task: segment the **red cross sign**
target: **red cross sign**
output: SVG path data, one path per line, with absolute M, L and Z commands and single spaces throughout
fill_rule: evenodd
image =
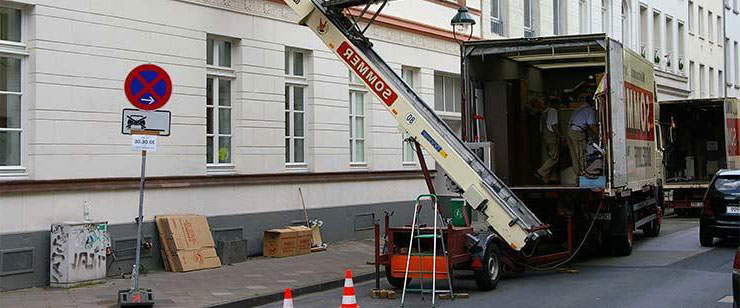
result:
M 144 64 L 133 69 L 128 75 L 126 79 L 124 88 L 126 96 L 130 103 L 136 107 L 143 110 L 155 110 L 160 108 L 166 104 L 170 97 L 172 92 L 172 83 L 169 75 L 165 70 L 158 66 L 151 64 Z

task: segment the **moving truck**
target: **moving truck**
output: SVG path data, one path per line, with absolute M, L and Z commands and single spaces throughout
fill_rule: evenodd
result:
M 464 43 L 464 62 L 462 78 L 468 99 L 463 110 L 463 128 L 463 138 L 468 144 L 538 217 L 552 229 L 554 236 L 543 240 L 527 260 L 543 261 L 538 256 L 552 260 L 573 254 L 573 242 L 590 242 L 585 247 L 600 250 L 608 249 L 617 255 L 630 255 L 632 248 L 634 231 L 641 230 L 646 236 L 657 236 L 660 230 L 662 211 L 662 133 L 656 117 L 660 109 L 656 102 L 653 64 L 603 34 L 474 41 Z M 558 162 L 547 185 L 538 182 L 534 173 L 542 165 L 544 155 L 541 125 L 542 102 L 548 100 L 555 103 L 558 115 L 560 135 L 567 136 L 571 114 L 589 98 L 595 99 L 596 127 L 584 154 L 586 175 L 575 176 L 570 155 L 563 141 Z M 515 269 L 522 262 L 510 262 Z
M 660 102 L 660 123 L 665 136 L 665 182 L 664 186 L 666 206 L 674 209 L 678 215 L 698 214 L 703 207 L 703 197 L 713 176 L 721 169 L 732 169 L 740 167 L 740 149 L 737 144 L 739 122 L 737 98 L 708 98 L 704 99 L 676 100 Z

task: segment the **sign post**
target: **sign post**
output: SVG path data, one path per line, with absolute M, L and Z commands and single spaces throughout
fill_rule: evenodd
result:
M 169 75 L 161 68 L 155 65 L 146 64 L 136 67 L 131 71 L 126 79 L 124 89 L 129 102 L 139 109 L 124 109 L 122 116 L 122 133 L 132 135 L 132 150 L 141 152 L 140 188 L 139 194 L 138 215 L 136 220 L 137 228 L 135 255 L 135 262 L 132 273 L 133 285 L 131 289 L 118 290 L 118 307 L 139 306 L 154 306 L 154 301 L 152 289 L 140 289 L 140 271 L 141 261 L 142 233 L 147 152 L 155 152 L 157 145 L 157 136 L 170 136 L 170 122 L 171 116 L 169 111 L 153 111 L 167 104 L 172 91 L 172 84 Z

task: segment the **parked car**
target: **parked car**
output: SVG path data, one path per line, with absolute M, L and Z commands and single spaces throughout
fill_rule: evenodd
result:
M 732 282 L 733 294 L 733 307 L 736 308 L 740 307 L 740 247 L 736 251 L 733 264 Z
M 734 237 L 735 238 L 740 237 L 740 170 L 720 170 L 713 178 L 705 195 L 703 202 L 703 209 L 701 215 L 699 237 L 701 245 L 707 247 L 712 246 L 715 237 L 724 238 Z

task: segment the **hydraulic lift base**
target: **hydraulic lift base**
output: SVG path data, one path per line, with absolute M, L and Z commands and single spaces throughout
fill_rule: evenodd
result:
M 118 307 L 152 307 L 155 303 L 152 290 L 150 289 L 140 289 L 136 290 L 132 289 L 126 289 L 124 290 L 119 290 L 118 295 Z

